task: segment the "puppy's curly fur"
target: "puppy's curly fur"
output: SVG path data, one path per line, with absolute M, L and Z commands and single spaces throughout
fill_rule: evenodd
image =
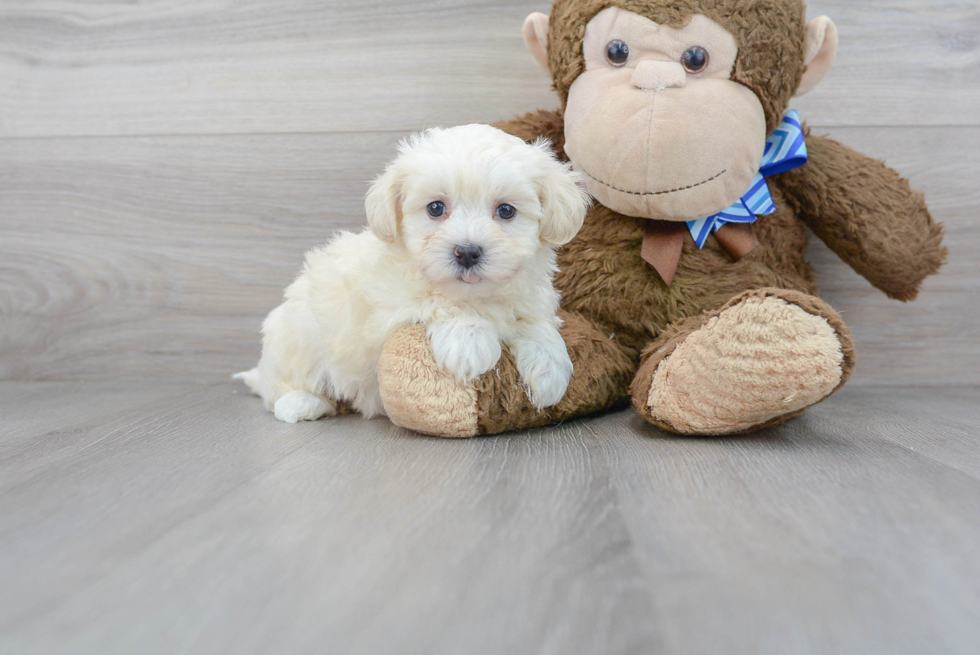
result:
M 378 385 L 377 367 L 384 343 L 397 328 L 411 324 L 425 324 L 437 364 L 465 383 L 494 368 L 500 357 L 502 340 L 512 352 L 531 401 L 538 408 L 554 405 L 564 396 L 573 368 L 561 336 L 557 310 L 560 299 L 551 282 L 557 270 L 555 248 L 571 240 L 581 227 L 589 200 L 578 174 L 556 159 L 547 140 L 530 144 L 484 124 L 444 129 L 432 129 L 403 141 L 398 157 L 374 183 L 365 200 L 369 229 L 360 233 L 342 232 L 325 246 L 307 253 L 304 271 L 286 291 L 284 303 L 270 313 L 263 325 L 263 352 L 257 368 L 237 374 L 282 421 L 293 422 L 335 414 L 341 402 L 368 417 L 384 412 Z

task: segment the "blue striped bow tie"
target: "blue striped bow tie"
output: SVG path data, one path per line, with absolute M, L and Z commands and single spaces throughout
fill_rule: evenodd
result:
M 807 162 L 808 158 L 802 127 L 796 110 L 791 109 L 786 111 L 780 124 L 767 139 L 760 169 L 747 192 L 728 209 L 703 219 L 686 222 L 698 248 L 702 247 L 708 236 L 727 223 L 754 223 L 758 216 L 771 214 L 777 210 L 764 177 L 777 174 L 803 166 Z

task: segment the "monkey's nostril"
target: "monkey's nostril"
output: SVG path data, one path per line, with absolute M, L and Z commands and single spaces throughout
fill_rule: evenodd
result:
M 454 255 L 461 266 L 467 269 L 471 268 L 477 264 L 483 253 L 483 249 L 481 247 L 469 244 L 464 245 L 458 245 L 454 250 Z
M 686 70 L 677 62 L 643 61 L 637 66 L 631 77 L 631 84 L 636 88 L 646 91 L 661 91 L 669 88 L 684 87 L 686 83 Z

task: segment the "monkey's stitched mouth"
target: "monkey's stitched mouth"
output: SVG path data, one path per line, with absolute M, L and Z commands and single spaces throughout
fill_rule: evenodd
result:
M 621 189 L 605 182 L 595 177 L 583 168 L 581 170 L 586 176 L 606 187 L 615 191 L 632 195 L 645 196 L 649 196 L 664 195 L 676 192 L 690 189 L 698 187 L 716 179 L 727 173 L 727 168 L 711 177 L 703 181 L 683 187 L 678 187 L 673 189 L 651 192 L 640 192 Z

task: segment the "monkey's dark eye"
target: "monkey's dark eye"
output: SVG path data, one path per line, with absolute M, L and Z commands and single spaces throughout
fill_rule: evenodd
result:
M 438 218 L 444 215 L 445 211 L 445 206 L 443 202 L 439 201 L 434 201 L 429 204 L 426 209 L 428 214 L 431 218 Z
M 615 67 L 621 67 L 629 60 L 630 52 L 628 45 L 624 41 L 616 39 L 608 43 L 606 49 L 606 57 L 608 62 Z
M 504 220 L 509 220 L 513 218 L 516 214 L 516 209 L 512 206 L 508 204 L 502 204 L 497 207 L 496 211 L 496 215 L 500 218 Z
M 707 50 L 700 46 L 694 46 L 689 48 L 682 54 L 681 61 L 683 68 L 689 73 L 697 73 L 703 71 L 707 66 L 709 60 L 709 56 Z

